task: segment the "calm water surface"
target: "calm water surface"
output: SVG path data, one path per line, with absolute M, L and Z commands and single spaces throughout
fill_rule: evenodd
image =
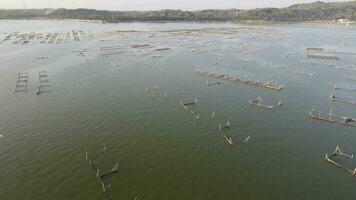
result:
M 41 44 L 39 40 L 31 40 L 29 44 L 11 44 L 16 38 L 0 43 L 0 142 L 0 199 L 145 199 L 149 200 L 170 199 L 216 200 L 221 199 L 296 199 L 337 199 L 352 200 L 356 198 L 356 179 L 344 171 L 324 162 L 324 154 L 333 152 L 337 144 L 347 153 L 356 154 L 356 128 L 308 119 L 308 113 L 314 106 L 328 113 L 331 106 L 336 114 L 356 117 L 356 106 L 339 103 L 331 105 L 329 99 L 330 91 L 339 97 L 356 100 L 356 92 L 351 90 L 332 90 L 332 85 L 347 88 L 356 88 L 356 82 L 346 81 L 347 76 L 356 77 L 356 27 L 350 26 L 307 24 L 281 25 L 262 25 L 170 23 L 138 23 L 102 24 L 73 21 L 0 21 L 0 42 L 10 33 L 66 33 L 75 30 L 85 32 L 80 41 L 69 40 L 59 44 Z M 193 68 L 220 74 L 239 75 L 247 79 L 269 81 L 285 85 L 282 91 L 276 91 L 225 81 L 218 85 L 207 87 L 205 78 L 195 74 Z M 99 180 L 84 158 L 86 149 L 91 155 L 98 169 L 103 173 L 110 171 L 115 163 L 119 162 L 119 172 L 105 178 L 104 183 L 111 186 L 108 193 L 103 193 Z M 338 61 L 307 59 L 304 51 L 308 46 L 327 49 L 340 57 Z M 52 93 L 36 94 L 39 70 L 47 70 L 52 87 Z M 249 105 L 248 100 L 260 95 L 266 104 L 275 104 L 282 99 L 284 105 L 271 111 Z M 29 76 L 27 92 L 14 93 L 18 72 L 27 72 Z M 202 117 L 198 120 L 179 106 L 180 101 L 192 101 L 198 96 L 198 105 L 192 108 Z M 230 120 L 231 128 L 222 132 L 235 141 L 235 145 L 229 145 L 219 131 L 218 124 Z M 347 161 L 349 168 L 356 168 L 356 161 Z M 106 144 L 108 150 L 104 153 L 99 153 Z M 247 144 L 242 142 L 247 136 L 251 138 Z M 156 49 L 168 47 L 172 49 L 161 51 Z M 132 45 L 150 45 L 137 48 Z M 76 51 L 85 51 L 83 57 Z M 210 117 L 215 111 L 215 119 Z

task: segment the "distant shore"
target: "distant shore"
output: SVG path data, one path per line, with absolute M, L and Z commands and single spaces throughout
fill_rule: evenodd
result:
M 80 22 L 89 23 L 108 24 L 131 23 L 203 23 L 225 23 L 248 24 L 256 25 L 279 24 L 296 24 L 300 23 L 313 24 L 327 24 L 344 25 L 346 24 L 342 24 L 335 20 L 331 21 L 329 20 L 325 20 L 303 21 L 279 21 L 257 20 L 229 20 L 225 21 L 205 20 L 207 21 L 201 20 L 195 20 L 197 21 L 191 20 L 126 20 L 115 22 L 106 22 L 102 20 L 80 19 L 69 19 L 51 18 L 47 18 L 40 17 L 36 18 L 32 18 L 12 19 L 0 19 L 0 23 L 1 21 L 30 20 L 50 20 L 57 21 Z M 356 25 L 356 21 L 350 21 L 348 25 L 352 25 L 352 26 Z
M 62 8 L 54 9 L 49 8 L 37 9 L 0 9 L 0 19 L 34 19 L 38 18 L 43 19 L 71 19 L 87 21 L 94 21 L 102 23 L 137 22 L 197 22 L 201 23 L 212 22 L 231 22 L 259 24 L 274 23 L 335 23 L 349 25 L 356 21 L 356 17 L 354 13 L 356 9 L 356 1 L 342 2 L 332 2 L 328 3 L 319 1 L 313 3 L 297 4 L 282 8 L 261 8 L 245 10 L 236 8 L 226 9 L 211 9 L 190 11 L 188 10 L 171 10 L 169 9 L 145 11 L 125 11 L 103 10 L 87 9 L 83 8 L 73 9 Z

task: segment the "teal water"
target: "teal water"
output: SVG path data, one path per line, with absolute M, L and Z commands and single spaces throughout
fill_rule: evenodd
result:
M 314 106 L 328 113 L 331 106 L 336 114 L 356 117 L 356 106 L 340 103 L 330 104 L 329 96 L 332 91 L 336 96 L 356 100 L 356 91 L 332 90 L 331 83 L 339 86 L 356 87 L 356 82 L 346 81 L 347 76 L 356 77 L 356 27 L 350 26 L 315 24 L 251 25 L 204 23 L 138 23 L 102 24 L 73 21 L 0 21 L 0 42 L 10 33 L 51 32 L 68 32 L 72 30 L 83 30 L 88 36 L 79 41 L 68 41 L 61 44 L 42 44 L 36 39 L 26 45 L 12 44 L 13 40 L 0 43 L 0 136 L 0 195 L 0 199 L 136 199 L 194 199 L 198 200 L 219 199 L 340 199 L 351 200 L 356 198 L 355 177 L 323 161 L 325 153 L 332 153 L 337 144 L 347 153 L 356 155 L 356 128 L 308 119 L 308 113 Z M 193 72 L 195 68 L 220 74 L 239 75 L 251 80 L 268 80 L 285 85 L 282 91 L 276 91 L 225 81 L 220 85 L 206 87 L 206 79 Z M 111 186 L 109 192 L 103 193 L 99 180 L 84 158 L 86 149 L 92 156 L 101 172 L 107 172 L 118 162 L 120 171 L 104 180 L 105 184 Z M 318 47 L 338 52 L 339 61 L 329 61 L 306 58 L 304 50 L 308 47 Z M 38 70 L 47 69 L 53 92 L 36 95 Z M 249 105 L 248 100 L 260 95 L 266 104 L 276 104 L 281 99 L 284 105 L 271 111 Z M 29 72 L 28 90 L 24 93 L 14 93 L 18 72 Z M 199 100 L 198 105 L 192 108 L 202 117 L 198 120 L 179 106 L 179 101 L 193 101 L 197 96 Z M 232 127 L 223 133 L 235 141 L 235 145 L 229 145 L 219 131 L 218 124 L 228 120 Z M 117 48 L 114 55 L 103 56 L 101 49 L 109 46 Z M 148 48 L 133 48 L 132 45 L 150 44 Z M 356 168 L 356 161 L 347 161 L 349 168 Z M 86 50 L 84 58 L 74 51 Z M 248 135 L 252 139 L 247 143 L 241 143 Z M 166 46 L 172 49 L 165 51 L 155 51 Z M 99 153 L 106 144 L 107 152 Z M 146 88 L 158 88 L 146 93 Z M 43 60 L 35 59 L 42 56 L 48 56 Z M 210 117 L 215 111 L 215 119 Z

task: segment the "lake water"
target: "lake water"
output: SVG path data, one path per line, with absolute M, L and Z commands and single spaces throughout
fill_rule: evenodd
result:
M 337 123 L 329 123 L 308 118 L 308 113 L 314 107 L 328 113 L 331 106 L 334 113 L 344 116 L 356 117 L 356 105 L 341 103 L 330 103 L 330 92 L 340 98 L 356 100 L 356 82 L 346 80 L 347 76 L 356 77 L 356 27 L 324 24 L 294 24 L 246 25 L 227 23 L 136 23 L 104 24 L 72 21 L 0 21 L 0 122 L 0 199 L 139 199 L 151 200 L 168 199 L 173 200 L 192 199 L 196 200 L 239 199 L 296 199 L 335 199 L 352 200 L 356 198 L 355 176 L 324 161 L 325 153 L 331 154 L 338 144 L 345 153 L 356 155 L 356 128 Z M 247 80 L 266 81 L 285 86 L 281 91 L 246 85 L 232 81 L 218 80 L 223 84 L 206 86 L 206 78 L 195 73 L 194 69 L 219 74 L 238 75 Z M 309 47 L 322 48 L 325 54 L 338 56 L 340 60 L 307 59 L 305 49 Z M 39 70 L 47 70 L 52 92 L 35 95 L 39 82 Z M 27 92 L 14 92 L 18 73 L 28 72 Z M 201 116 L 199 120 L 179 106 L 179 101 L 192 102 L 197 96 L 198 104 L 190 107 Z M 47 33 L 58 33 L 64 37 L 69 33 L 69 38 L 49 44 L 42 41 Z M 119 172 L 102 178 L 108 192 L 104 192 L 96 173 L 99 168 L 101 175 L 110 171 L 117 162 Z M 259 96 L 263 99 L 263 103 L 275 106 L 272 111 L 250 105 L 248 101 Z M 356 167 L 356 161 L 339 160 L 352 170 Z M 231 127 L 221 132 L 218 127 L 230 120 Z M 93 170 L 89 166 L 85 154 L 86 150 L 93 161 Z M 22 40 L 19 35 L 26 33 L 29 38 L 32 31 L 35 38 Z M 75 41 L 72 30 L 80 35 L 79 41 Z M 233 140 L 234 144 L 230 145 L 223 135 Z M 249 135 L 250 141 L 242 143 Z M 283 106 L 276 105 L 281 99 Z M 108 151 L 101 152 L 105 145 Z M 344 89 L 333 89 L 334 85 Z M 210 83 L 219 81 L 211 78 Z

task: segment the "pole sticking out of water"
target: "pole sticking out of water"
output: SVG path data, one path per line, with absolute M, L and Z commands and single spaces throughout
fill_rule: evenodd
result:
M 119 167 L 118 163 L 116 163 L 111 171 L 112 172 L 117 172 L 118 171 L 118 167 Z
M 199 104 L 198 103 L 198 98 L 196 96 L 195 101 L 195 105 Z
M 279 108 L 280 107 L 283 105 L 282 101 L 279 101 L 278 104 Z
M 88 163 L 89 163 L 89 167 L 92 168 L 92 161 L 90 157 Z
M 233 144 L 233 142 L 232 138 L 230 138 L 225 135 L 223 135 L 227 142 L 231 145 Z
M 230 128 L 230 123 L 231 122 L 227 121 L 226 126 L 226 128 Z
M 222 126 L 220 122 L 219 125 L 219 130 L 222 131 Z
M 215 112 L 212 112 L 212 118 L 216 117 L 215 116 Z
M 337 146 L 334 152 L 334 155 L 339 155 L 347 157 L 350 159 L 353 159 L 353 155 L 348 155 L 350 154 L 343 153 L 339 147 L 340 146 Z
M 106 188 L 104 183 L 102 181 L 101 183 L 104 194 L 106 192 Z
M 107 146 L 105 145 L 101 151 L 101 153 L 105 153 L 107 150 Z
M 244 139 L 243 143 L 247 143 L 249 141 L 250 137 L 249 135 L 248 137 Z

